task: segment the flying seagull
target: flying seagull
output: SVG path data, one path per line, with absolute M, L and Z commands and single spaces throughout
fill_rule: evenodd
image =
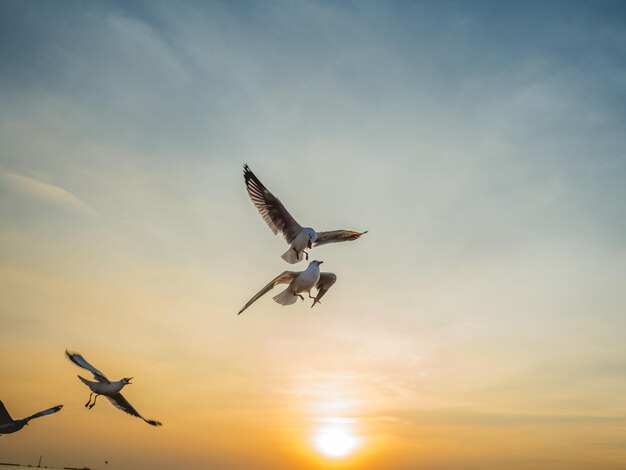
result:
M 0 401 L 0 435 L 5 434 L 10 434 L 21 430 L 24 426 L 28 425 L 30 420 L 58 412 L 64 405 L 58 405 L 40 412 L 34 414 L 26 418 L 15 420 L 12 419 L 2 401 Z
M 89 363 L 79 353 L 71 353 L 66 350 L 66 356 L 75 364 L 91 372 L 96 382 L 90 381 L 78 375 L 78 378 L 90 389 L 91 393 L 88 401 L 84 406 L 90 409 L 96 404 L 96 400 L 99 395 L 104 395 L 117 408 L 133 416 L 140 418 L 149 424 L 155 426 L 161 426 L 161 422 L 147 419 L 140 415 L 128 401 L 122 396 L 120 392 L 124 386 L 131 383 L 132 377 L 128 378 L 122 378 L 120 381 L 112 382 L 103 374 Z M 95 396 L 91 404 L 91 400 L 94 393 Z
M 283 205 L 261 182 L 246 164 L 244 168 L 244 179 L 248 193 L 252 201 L 274 234 L 282 233 L 290 248 L 281 256 L 287 263 L 294 264 L 301 260 L 303 252 L 308 261 L 308 254 L 304 249 L 331 243 L 355 240 L 368 231 L 358 232 L 346 230 L 339 230 L 316 232 L 313 228 L 301 226 L 291 215 Z
M 337 277 L 334 273 L 320 272 L 319 265 L 324 262 L 315 260 L 310 262 L 306 270 L 300 272 L 286 271 L 276 277 L 247 302 L 244 306 L 238 313 L 239 315 L 257 300 L 279 284 L 288 284 L 288 287 L 281 293 L 273 297 L 273 300 L 282 305 L 290 305 L 296 302 L 297 298 L 304 300 L 302 293 L 308 293 L 309 298 L 313 298 L 313 303 L 311 307 L 318 303 L 328 290 L 336 281 Z M 314 288 L 318 289 L 316 297 L 311 296 L 310 291 Z

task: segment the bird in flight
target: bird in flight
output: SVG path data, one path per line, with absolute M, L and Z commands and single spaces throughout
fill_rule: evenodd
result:
M 282 305 L 290 305 L 296 302 L 297 298 L 304 300 L 303 293 L 308 293 L 309 298 L 313 299 L 312 307 L 319 303 L 321 299 L 329 289 L 336 281 L 337 277 L 334 273 L 324 272 L 320 272 L 319 265 L 324 262 L 315 260 L 310 262 L 306 270 L 300 272 L 286 271 L 279 275 L 270 282 L 245 304 L 238 313 L 239 315 L 257 300 L 279 284 L 288 284 L 288 286 L 284 291 L 273 297 L 273 300 Z M 317 288 L 317 294 L 314 298 L 310 292 L 313 288 Z
M 96 400 L 99 395 L 104 395 L 117 408 L 133 416 L 140 418 L 149 424 L 155 426 L 161 426 L 161 422 L 147 419 L 140 415 L 128 401 L 122 396 L 120 392 L 126 385 L 131 384 L 132 377 L 128 378 L 123 378 L 119 381 L 112 382 L 103 374 L 89 363 L 79 353 L 71 353 L 66 350 L 66 355 L 70 361 L 82 368 L 90 371 L 93 375 L 96 382 L 90 381 L 78 375 L 78 378 L 90 389 L 91 393 L 88 401 L 84 406 L 90 409 L 96 404 Z M 91 401 L 94 394 L 93 403 Z
M 1 400 L 0 403 L 0 435 L 13 433 L 21 430 L 24 426 L 28 425 L 30 420 L 58 412 L 64 405 L 58 405 L 40 412 L 34 414 L 26 418 L 13 420 Z
M 244 165 L 244 179 L 249 196 L 261 215 L 275 235 L 280 232 L 291 247 L 282 255 L 282 259 L 293 265 L 302 259 L 303 253 L 308 261 L 308 254 L 305 249 L 331 243 L 355 240 L 368 231 L 360 232 L 345 230 L 339 230 L 316 232 L 313 228 L 301 226 L 290 214 L 278 198 L 273 195 L 260 181 L 247 165 Z

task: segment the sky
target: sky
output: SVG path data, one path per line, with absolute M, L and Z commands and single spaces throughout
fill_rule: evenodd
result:
M 0 440 L 0 461 L 47 465 L 121 469 L 417 469 L 618 469 L 626 463 L 626 289 L 626 8 L 622 2 L 286 1 L 248 2 L 50 1 L 0 1 L 0 363 L 0 397 L 15 419 L 60 403 L 64 409 Z M 288 266 L 280 258 L 286 243 L 272 234 L 246 195 L 241 172 L 245 162 L 304 226 L 370 231 L 358 241 L 319 247 L 311 254 L 339 279 L 315 310 L 306 302 L 283 308 L 266 295 L 239 317 L 236 312 L 259 289 Z M 79 352 L 112 379 L 135 377 L 123 394 L 144 416 L 164 422 L 158 429 L 118 411 L 102 398 L 91 412 L 84 409 L 89 391 L 75 376 L 82 372 L 64 357 L 65 348 Z M 332 457 L 320 449 L 320 436 L 339 429 L 353 442 L 348 456 Z

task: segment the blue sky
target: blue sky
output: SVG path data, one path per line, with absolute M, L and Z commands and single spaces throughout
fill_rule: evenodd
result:
M 155 455 L 153 464 L 169 465 L 185 447 L 198 462 L 226 461 L 233 469 L 247 465 L 228 436 L 250 431 L 255 419 L 276 419 L 267 448 L 289 448 L 281 431 L 294 438 L 326 409 L 361 422 L 365 442 L 372 442 L 371 468 L 383 461 L 398 468 L 428 462 L 433 468 L 498 468 L 504 458 L 523 466 L 526 452 L 511 445 L 533 426 L 528 448 L 538 452 L 544 442 L 573 442 L 581 450 L 591 434 L 602 450 L 615 445 L 612 422 L 624 426 L 624 341 L 626 8 L 622 2 L 0 2 L 0 272 L 4 328 L 0 355 L 16 359 L 0 367 L 0 398 L 23 408 L 42 400 L 82 404 L 84 393 L 63 357 L 66 346 L 119 366 L 119 375 L 143 375 L 136 389 L 148 415 L 174 424 L 156 439 L 163 439 L 163 455 Z M 284 269 L 282 241 L 272 235 L 247 198 L 241 177 L 244 162 L 285 204 L 298 221 L 320 229 L 370 230 L 359 242 L 319 248 L 315 255 L 340 277 L 320 309 L 278 308 L 268 297 L 235 322 L 233 315 L 259 287 Z M 203 406 L 201 415 L 224 429 L 213 448 L 188 436 L 182 429 L 200 429 L 189 404 L 179 411 L 163 406 L 176 396 L 147 387 L 153 379 L 186 383 L 190 397 L 210 396 L 221 408 Z M 502 436 L 499 452 L 464 453 L 467 421 L 490 427 L 495 421 Z M 126 419 L 114 410 L 86 418 L 68 406 L 56 418 L 64 431 L 88 433 L 89 427 Z M 601 454 L 552 447 L 546 453 L 563 468 L 597 462 Z M 138 463 L 143 456 L 133 446 L 146 441 L 141 428 L 131 430 L 126 443 L 113 436 L 116 452 Z M 443 436 L 415 454 L 402 447 L 409 437 L 429 435 L 430 427 L 449 426 Z M 25 456 L 36 445 L 28 434 L 20 435 L 11 457 Z M 45 400 L 31 377 L 41 375 L 53 381 Z M 262 445 L 247 450 L 258 462 L 275 463 Z M 78 455 L 62 446 L 48 449 L 59 458 Z M 99 449 L 87 445 L 81 451 L 85 460 Z M 238 428 L 229 418 L 246 408 Z M 624 455 L 621 445 L 607 469 Z

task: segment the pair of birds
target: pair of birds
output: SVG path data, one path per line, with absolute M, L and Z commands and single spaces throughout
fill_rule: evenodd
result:
M 89 371 L 94 375 L 95 382 L 86 379 L 78 375 L 78 377 L 91 391 L 88 402 L 84 406 L 89 409 L 94 408 L 98 396 L 103 395 L 117 408 L 133 416 L 137 417 L 154 426 L 161 426 L 160 422 L 144 418 L 120 393 L 125 386 L 131 384 L 132 377 L 128 378 L 123 378 L 118 381 L 111 381 L 101 372 L 90 364 L 79 353 L 71 353 L 66 350 L 66 355 L 72 362 L 80 367 Z M 34 414 L 26 418 L 13 420 L 1 400 L 0 403 L 0 435 L 5 434 L 10 434 L 18 431 L 28 424 L 31 420 L 55 413 L 61 410 L 64 405 L 58 405 L 40 412 Z
M 261 215 L 275 235 L 281 233 L 289 245 L 289 249 L 280 257 L 291 265 L 303 260 L 303 254 L 307 261 L 309 257 L 307 250 L 324 244 L 356 240 L 368 231 L 360 232 L 345 230 L 340 230 L 317 232 L 311 227 L 302 227 L 290 214 L 278 198 L 267 189 L 250 169 L 248 165 L 244 165 L 244 179 L 247 191 L 252 201 Z M 306 270 L 298 272 L 292 271 L 285 271 L 277 276 L 246 303 L 237 314 L 240 314 L 257 300 L 279 284 L 288 284 L 287 289 L 272 298 L 281 305 L 292 305 L 298 298 L 305 300 L 302 294 L 306 293 L 313 301 L 311 308 L 316 305 L 336 281 L 337 277 L 334 273 L 326 272 L 320 272 L 319 266 L 324 262 L 315 260 L 310 262 Z M 317 291 L 316 296 L 311 296 L 311 291 L 314 287 Z

